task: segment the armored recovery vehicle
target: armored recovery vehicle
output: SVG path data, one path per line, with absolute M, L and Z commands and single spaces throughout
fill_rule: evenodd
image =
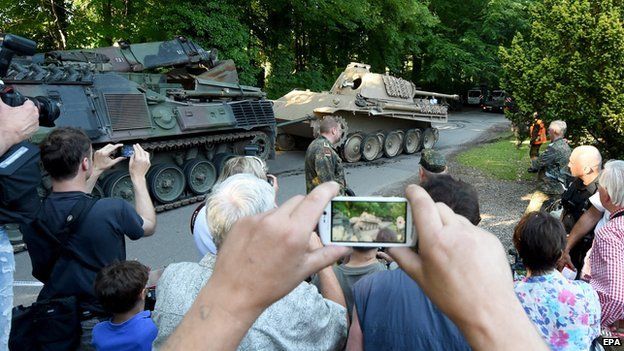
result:
M 459 100 L 459 95 L 449 95 L 417 90 L 414 84 L 404 79 L 370 72 L 370 65 L 358 63 L 350 63 L 336 81 L 330 91 L 317 93 L 306 90 L 294 90 L 274 102 L 274 109 L 279 129 L 277 140 L 278 147 L 288 150 L 294 147 L 296 137 L 311 138 L 315 137 L 315 122 L 326 115 L 340 116 L 348 131 L 341 149 L 342 157 L 348 162 L 356 162 L 361 159 L 371 161 L 383 156 L 394 157 L 402 152 L 412 154 L 423 148 L 432 148 L 438 139 L 438 130 L 432 127 L 432 122 L 446 123 L 448 107 L 446 99 Z
M 260 89 L 239 84 L 236 68 L 232 60 L 217 60 L 216 50 L 206 51 L 191 40 L 181 37 L 169 41 L 133 44 L 119 42 L 117 46 L 85 50 L 55 51 L 24 58 L 14 58 L 6 76 L 2 78 L 5 84 L 26 96 L 44 96 L 59 103 L 60 115 L 55 125 L 81 127 L 90 137 L 96 149 L 108 143 L 139 144 L 151 154 L 152 164 L 147 176 L 148 186 L 157 211 L 161 211 L 202 200 L 214 183 L 223 162 L 234 154 L 255 154 L 263 158 L 274 155 L 275 121 L 271 103 Z M 94 192 L 109 197 L 118 197 L 132 202 L 134 198 L 127 162 L 122 162 L 101 176 Z M 32 140 L 39 143 L 52 129 L 41 128 Z

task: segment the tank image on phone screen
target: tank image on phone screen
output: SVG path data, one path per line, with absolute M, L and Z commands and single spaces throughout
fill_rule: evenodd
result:
M 331 226 L 331 242 L 353 242 L 406 243 L 406 232 L 407 202 L 382 202 L 360 201 L 332 201 Z

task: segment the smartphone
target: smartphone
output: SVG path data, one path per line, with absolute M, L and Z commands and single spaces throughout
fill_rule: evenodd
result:
M 392 197 L 334 197 L 325 209 L 319 223 L 319 234 L 324 245 L 332 245 L 366 247 L 382 247 L 413 246 L 416 241 L 413 226 L 410 206 L 406 198 Z
M 129 158 L 134 154 L 134 150 L 132 145 L 123 145 L 120 151 L 120 156 L 123 157 Z

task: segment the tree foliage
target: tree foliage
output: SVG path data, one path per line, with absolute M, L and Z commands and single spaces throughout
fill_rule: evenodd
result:
M 498 56 L 498 46 L 510 46 L 512 36 L 527 29 L 527 4 L 533 0 L 469 0 L 462 2 L 442 0 L 210 0 L 199 2 L 187 0 L 170 0 L 166 2 L 151 0 L 0 0 L 0 29 L 38 40 L 41 50 L 83 48 L 111 45 L 118 40 L 125 39 L 134 42 L 166 40 L 175 35 L 184 35 L 192 38 L 207 48 L 218 48 L 221 58 L 235 59 L 242 83 L 262 86 L 271 98 L 277 98 L 294 88 L 329 89 L 339 73 L 352 61 L 368 63 L 375 72 L 385 72 L 414 81 L 420 88 L 448 93 L 461 93 L 473 85 L 484 83 L 497 88 L 501 68 Z
M 560 0 L 547 0 L 533 5 L 531 13 L 531 28 L 525 35 L 516 35 L 510 47 L 501 49 L 502 66 L 505 71 L 506 86 L 514 95 L 520 111 L 513 118 L 520 123 L 527 122 L 532 111 L 540 111 L 545 120 L 564 119 L 568 124 L 569 138 L 577 142 L 593 141 L 613 156 L 622 156 L 624 151 L 624 72 L 624 9 L 620 1 Z

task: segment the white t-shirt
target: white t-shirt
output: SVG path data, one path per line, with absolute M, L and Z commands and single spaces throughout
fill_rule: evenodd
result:
M 209 252 L 214 255 L 218 252 L 207 224 L 206 211 L 205 205 L 198 213 L 198 215 L 196 216 L 193 233 L 193 237 L 197 248 L 200 254 L 200 258 L 202 258 Z
M 603 227 L 608 221 L 610 217 L 610 212 L 603 207 L 600 200 L 598 191 L 597 193 L 596 191 L 589 199 L 592 205 L 601 212 L 603 212 L 603 216 L 597 224 L 594 230 L 594 232 Z

